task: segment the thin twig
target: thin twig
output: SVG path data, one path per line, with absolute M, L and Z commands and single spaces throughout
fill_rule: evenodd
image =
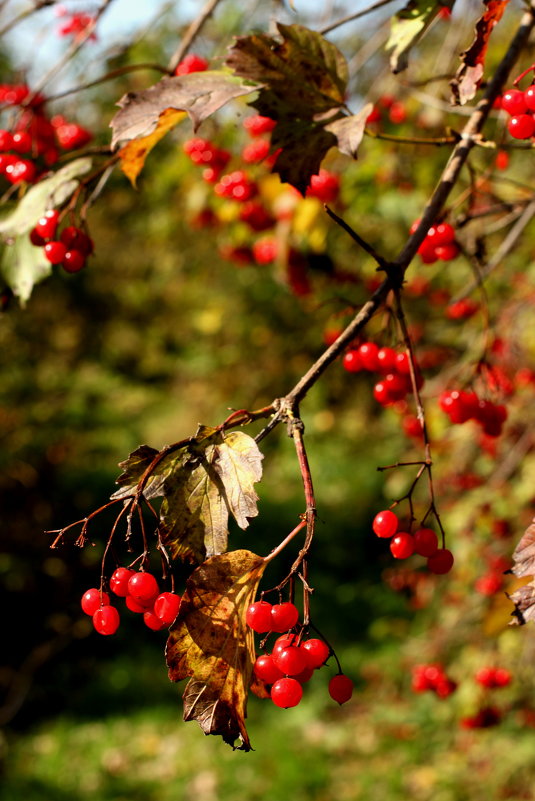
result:
M 111 71 L 97 79 L 91 81 L 47 97 L 48 103 L 85 90 L 134 71 L 143 70 L 151 70 L 158 71 L 165 74 L 169 74 L 167 68 L 157 63 L 148 62 L 124 66 Z
M 393 0 L 379 0 L 367 8 L 347 16 L 329 25 L 324 27 L 318 31 L 320 34 L 324 35 L 345 24 L 360 18 L 393 2 Z
M 208 0 L 198 16 L 192 23 L 181 40 L 179 45 L 169 60 L 167 70 L 172 74 L 180 62 L 184 57 L 206 23 L 215 10 L 221 0 Z
M 328 215 L 366 252 L 375 260 L 381 269 L 385 269 L 387 266 L 387 261 L 376 251 L 374 247 L 365 241 L 352 227 L 336 214 L 326 205 L 324 207 Z

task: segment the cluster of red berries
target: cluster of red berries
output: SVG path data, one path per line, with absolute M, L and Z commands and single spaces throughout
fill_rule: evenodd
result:
M 88 27 L 94 23 L 95 17 L 87 13 L 81 12 L 74 12 L 69 15 L 68 19 L 62 23 L 58 29 L 58 34 L 63 37 L 72 36 L 75 41 L 77 41 L 84 37 Z M 66 17 L 68 13 L 64 7 L 60 6 L 56 11 L 57 17 Z M 94 42 L 97 37 L 93 31 L 88 38 Z
M 491 437 L 497 437 L 501 435 L 503 426 L 507 418 L 507 408 L 502 404 L 496 404 L 489 400 L 480 400 L 475 392 L 469 392 L 462 390 L 444 391 L 440 396 L 439 401 L 440 408 L 447 414 L 453 424 L 461 424 L 471 419 L 476 421 L 482 426 L 484 434 Z
M 419 247 L 417 251 L 421 259 L 424 264 L 432 264 L 439 260 L 444 261 L 450 261 L 456 258 L 459 252 L 459 248 L 455 241 L 455 230 L 451 224 L 442 222 L 430 228 L 427 233 L 425 238 Z M 410 229 L 411 235 L 417 228 L 420 221 L 418 220 L 413 223 Z
M 449 304 L 446 308 L 446 317 L 451 320 L 463 320 L 471 317 L 479 310 L 479 304 L 475 301 L 469 298 L 465 298 Z
M 535 135 L 535 83 L 528 87 L 525 91 L 513 88 L 506 91 L 501 98 L 501 108 L 510 115 L 507 127 L 510 134 L 513 138 L 520 139 L 529 139 Z
M 221 173 L 228 163 L 231 157 L 229 152 L 219 148 L 208 140 L 198 137 L 186 141 L 183 146 L 184 151 L 189 157 L 193 163 L 204 168 L 202 173 L 203 179 L 210 183 L 217 181 Z
M 320 668 L 325 664 L 331 653 L 329 646 L 320 638 L 302 639 L 300 634 L 291 632 L 298 622 L 299 614 L 294 604 L 289 602 L 274 605 L 262 600 L 249 605 L 246 614 L 246 622 L 256 633 L 283 633 L 275 642 L 271 653 L 265 653 L 257 658 L 254 665 L 255 676 L 262 681 L 271 686 L 270 697 L 275 705 L 282 708 L 289 708 L 298 705 L 303 695 L 303 684 L 309 681 L 315 670 Z M 340 704 L 344 703 L 352 697 L 353 684 L 350 678 L 340 672 L 329 681 L 329 695 Z
M 85 265 L 87 257 L 93 253 L 93 241 L 88 235 L 76 226 L 65 226 L 58 237 L 57 232 L 60 214 L 55 208 L 48 211 L 40 218 L 35 226 L 30 232 L 29 237 L 33 245 L 37 247 L 43 247 L 46 259 L 53 265 L 61 265 L 66 272 L 73 273 L 80 271 Z
M 170 592 L 161 593 L 156 578 L 150 572 L 138 572 L 121 566 L 115 570 L 110 579 L 110 590 L 116 595 L 125 599 L 126 607 L 134 613 L 142 614 L 146 626 L 155 631 L 167 628 L 174 622 L 179 610 L 181 599 L 177 594 Z M 102 635 L 113 635 L 118 629 L 120 622 L 120 616 L 117 608 L 110 603 L 110 597 L 108 593 L 92 587 L 83 594 L 81 601 L 82 610 L 88 615 L 92 617 L 95 630 Z
M 386 406 L 404 399 L 411 390 L 410 365 L 409 357 L 406 352 L 400 352 L 388 347 L 379 347 L 375 342 L 364 342 L 359 347 L 349 349 L 344 356 L 342 363 L 345 370 L 352 373 L 359 372 L 363 370 L 380 373 L 384 376 L 374 387 L 373 393 L 375 398 L 381 405 Z M 416 380 L 419 389 L 423 384 L 423 378 L 417 370 Z
M 386 120 L 395 125 L 403 124 L 407 119 L 407 111 L 405 105 L 402 101 L 397 100 L 391 95 L 382 95 L 378 100 L 366 120 L 367 124 L 382 123 L 386 114 Z
M 0 85 L 0 104 L 23 106 L 23 111 L 18 117 L 12 130 L 0 129 L 0 172 L 11 184 L 34 183 L 52 165 L 58 160 L 59 149 L 68 150 L 80 148 L 89 142 L 93 136 L 78 124 L 68 122 L 63 116 L 57 115 L 49 119 L 44 112 L 45 99 L 41 94 L 31 98 L 30 88 L 25 85 L 5 85 Z
M 457 688 L 457 683 L 448 677 L 443 666 L 439 663 L 431 663 L 427 664 L 421 664 L 414 666 L 412 673 L 412 688 L 414 692 L 419 692 L 432 691 L 440 698 L 444 699 L 450 696 Z
M 403 531 L 399 531 L 399 520 L 396 514 L 390 510 L 383 510 L 376 515 L 372 524 L 373 531 L 380 538 L 391 539 L 390 546 L 391 554 L 398 559 L 405 559 L 415 554 L 427 558 L 427 567 L 433 574 L 444 574 L 450 571 L 454 562 L 454 557 L 449 549 L 438 547 L 438 537 L 432 529 L 423 527 L 416 530 L 413 534 Z
M 512 675 L 510 671 L 504 668 L 490 667 L 484 667 L 477 672 L 475 676 L 476 682 L 488 689 L 495 689 L 507 686 L 512 682 Z

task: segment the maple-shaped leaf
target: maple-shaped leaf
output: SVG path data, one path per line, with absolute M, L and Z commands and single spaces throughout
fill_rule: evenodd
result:
M 518 577 L 535 576 L 535 521 L 534 519 L 522 537 L 513 554 L 513 565 L 510 571 Z M 529 583 L 519 588 L 509 596 L 511 601 L 515 604 L 514 619 L 510 625 L 522 625 L 531 620 L 535 620 L 535 579 Z
M 407 68 L 410 51 L 420 40 L 440 9 L 445 5 L 451 8 L 453 2 L 447 3 L 437 2 L 437 0 L 409 0 L 408 4 L 394 15 L 391 21 L 391 29 L 390 36 L 386 44 L 386 50 L 392 50 L 390 61 L 391 69 L 394 74 L 401 72 Z
M 170 631 L 166 649 L 166 657 L 170 679 L 176 682 L 189 677 L 183 696 L 185 720 L 197 720 L 205 734 L 219 735 L 233 747 L 237 738 L 241 740 L 240 749 L 249 751 L 251 747 L 245 724 L 248 692 L 253 678 L 254 646 L 253 631 L 245 624 L 246 609 L 254 599 L 258 584 L 266 566 L 266 560 L 247 550 L 239 550 L 212 557 L 197 568 L 187 581 L 178 616 Z
M 253 438 L 242 432 L 228 433 L 202 426 L 197 433 L 196 440 L 188 447 L 186 457 L 167 473 L 163 490 L 164 498 L 160 512 L 160 531 L 163 543 L 167 547 L 172 558 L 181 558 L 188 561 L 201 562 L 207 557 L 222 553 L 227 549 L 229 513 L 233 515 L 238 525 L 243 529 L 249 525 L 248 519 L 258 514 L 256 503 L 258 499 L 253 484 L 261 479 L 262 472 L 261 465 L 262 455 Z
M 461 53 L 461 65 L 451 83 L 454 104 L 463 104 L 472 99 L 475 95 L 484 72 L 484 64 L 490 36 L 494 28 L 502 17 L 509 0 L 484 0 L 486 10 L 476 24 L 474 40 L 469 49 Z
M 310 183 L 311 176 L 319 173 L 321 163 L 329 149 L 337 144 L 336 136 L 321 126 L 302 121 L 284 121 L 278 123 L 272 134 L 271 142 L 274 148 L 280 149 L 272 170 L 280 176 L 281 181 L 291 184 L 304 195 Z
M 143 168 L 146 159 L 149 153 L 162 138 L 180 122 L 187 117 L 185 112 L 170 108 L 164 110 L 160 115 L 158 120 L 156 129 L 150 134 L 144 137 L 139 138 L 129 142 L 121 148 L 118 154 L 121 161 L 121 169 L 131 182 L 132 186 L 136 186 L 137 177 Z
M 157 130 L 162 114 L 168 115 L 170 110 L 186 111 L 192 120 L 195 130 L 209 116 L 231 100 L 256 90 L 256 86 L 247 85 L 227 72 L 221 71 L 203 71 L 182 76 L 166 77 L 147 89 L 137 93 L 126 93 L 117 104 L 121 107 L 110 123 L 113 131 L 112 148 L 121 142 L 144 139 Z

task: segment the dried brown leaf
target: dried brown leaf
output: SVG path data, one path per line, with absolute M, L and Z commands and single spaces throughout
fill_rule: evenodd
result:
M 513 554 L 513 565 L 510 571 L 518 577 L 535 576 L 535 518 L 523 535 Z M 515 604 L 514 619 L 510 624 L 515 625 L 522 625 L 531 620 L 535 619 L 535 579 L 533 581 L 521 587 L 509 596 L 511 601 Z
M 183 695 L 185 720 L 197 720 L 205 734 L 218 734 L 231 746 L 240 737 L 242 750 L 250 750 L 251 746 L 245 725 L 247 698 L 253 674 L 254 642 L 252 630 L 245 623 L 246 609 L 253 600 L 266 563 L 263 558 L 247 550 L 239 550 L 213 557 L 198 567 L 187 581 L 178 617 L 171 629 L 166 648 L 166 656 L 170 680 L 175 681 L 190 678 Z
M 149 135 L 129 142 L 120 149 L 119 154 L 121 162 L 121 168 L 124 173 L 129 179 L 132 185 L 136 186 L 137 177 L 143 168 L 146 159 L 149 153 L 161 139 L 187 116 L 185 112 L 169 108 L 161 112 L 158 120 L 156 129 Z

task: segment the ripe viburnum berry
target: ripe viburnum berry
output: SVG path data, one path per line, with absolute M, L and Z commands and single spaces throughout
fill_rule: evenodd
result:
M 315 197 L 324 203 L 331 203 L 337 200 L 340 190 L 340 178 L 327 170 L 321 169 L 318 175 L 311 175 L 310 184 L 306 192 L 306 197 Z
M 257 677 L 269 684 L 272 684 L 284 676 L 281 670 L 274 663 L 272 655 L 266 654 L 258 657 L 255 662 L 254 667 L 254 672 Z
M 308 666 L 306 657 L 300 646 L 290 645 L 280 650 L 273 654 L 273 660 L 275 664 L 281 671 L 285 675 L 293 676 L 299 674 Z
M 103 605 L 97 609 L 93 616 L 93 624 L 96 631 L 103 635 L 113 635 L 118 629 L 120 622 L 120 617 L 117 609 L 110 605 Z
M 136 573 L 128 579 L 128 593 L 136 601 L 141 604 L 146 604 L 153 601 L 159 593 L 159 588 L 156 578 L 150 573 L 141 571 Z
M 372 529 L 377 536 L 381 538 L 388 538 L 393 536 L 397 531 L 399 523 L 398 519 L 394 512 L 389 510 L 385 510 L 378 513 L 375 517 L 372 524 Z
M 428 557 L 427 564 L 428 569 L 433 573 L 438 574 L 446 574 L 452 569 L 454 562 L 453 554 L 447 549 L 438 549 L 434 554 Z
M 67 251 L 65 246 L 62 242 L 53 240 L 44 245 L 44 252 L 45 256 L 50 263 L 55 265 L 61 263 L 64 259 Z
M 165 628 L 167 624 L 152 611 L 148 610 L 143 613 L 143 617 L 145 625 L 152 630 L 157 631 Z
M 110 590 L 120 597 L 126 597 L 128 593 L 128 581 L 135 573 L 135 571 L 124 567 L 120 567 L 115 570 L 110 579 Z
M 299 613 L 297 608 L 293 603 L 287 602 L 286 603 L 278 604 L 272 606 L 271 615 L 271 630 L 274 632 L 279 632 L 281 633 L 289 630 L 298 622 Z
M 265 601 L 259 601 L 249 606 L 246 613 L 246 622 L 256 633 L 263 633 L 271 631 L 272 621 L 271 615 L 272 605 Z
M 27 159 L 18 159 L 6 166 L 5 173 L 6 177 L 10 183 L 15 184 L 23 182 L 31 183 L 36 176 L 37 171 L 33 162 Z
M 301 684 L 294 678 L 283 677 L 274 682 L 271 691 L 271 698 L 275 705 L 282 708 L 290 708 L 298 705 L 301 700 L 303 692 Z
M 37 222 L 34 229 L 43 239 L 52 239 L 56 232 L 59 217 L 59 213 L 55 208 L 46 212 Z
M 276 125 L 276 121 L 268 117 L 257 115 L 244 118 L 243 126 L 251 137 L 256 137 L 271 132 Z
M 351 679 L 344 674 L 338 674 L 331 678 L 329 685 L 329 693 L 331 697 L 341 705 L 346 702 L 352 697 L 353 689 L 353 683 Z
M 322 640 L 316 638 L 312 638 L 301 643 L 301 648 L 306 658 L 308 667 L 315 669 L 321 667 L 328 659 L 330 652 L 329 646 Z
M 99 589 L 95 588 L 91 588 L 82 595 L 81 604 L 82 610 L 88 615 L 93 616 L 94 614 L 101 605 L 107 605 L 111 602 L 108 593 L 104 592 L 101 593 Z
M 154 614 L 161 620 L 164 625 L 169 626 L 174 622 L 179 610 L 181 601 L 181 597 L 175 593 L 169 592 L 162 593 L 155 599 L 153 609 Z
M 414 552 L 414 539 L 410 533 L 406 532 L 400 532 L 394 536 L 390 543 L 390 549 L 393 556 L 398 559 L 405 559 L 411 556 Z
M 413 536 L 414 542 L 414 552 L 422 556 L 428 557 L 434 554 L 438 549 L 438 539 L 436 534 L 432 529 L 426 528 L 421 528 L 416 531 Z
M 352 349 L 345 353 L 342 362 L 343 367 L 346 371 L 351 372 L 360 372 L 363 368 L 362 362 L 358 350 Z
M 196 72 L 206 71 L 208 67 L 208 61 L 194 52 L 186 55 L 182 61 L 176 66 L 174 74 L 178 76 L 189 74 Z
M 72 250 L 67 250 L 62 263 L 64 270 L 69 273 L 75 273 L 80 271 L 85 266 L 86 262 L 85 255 L 78 250 L 74 249 Z

